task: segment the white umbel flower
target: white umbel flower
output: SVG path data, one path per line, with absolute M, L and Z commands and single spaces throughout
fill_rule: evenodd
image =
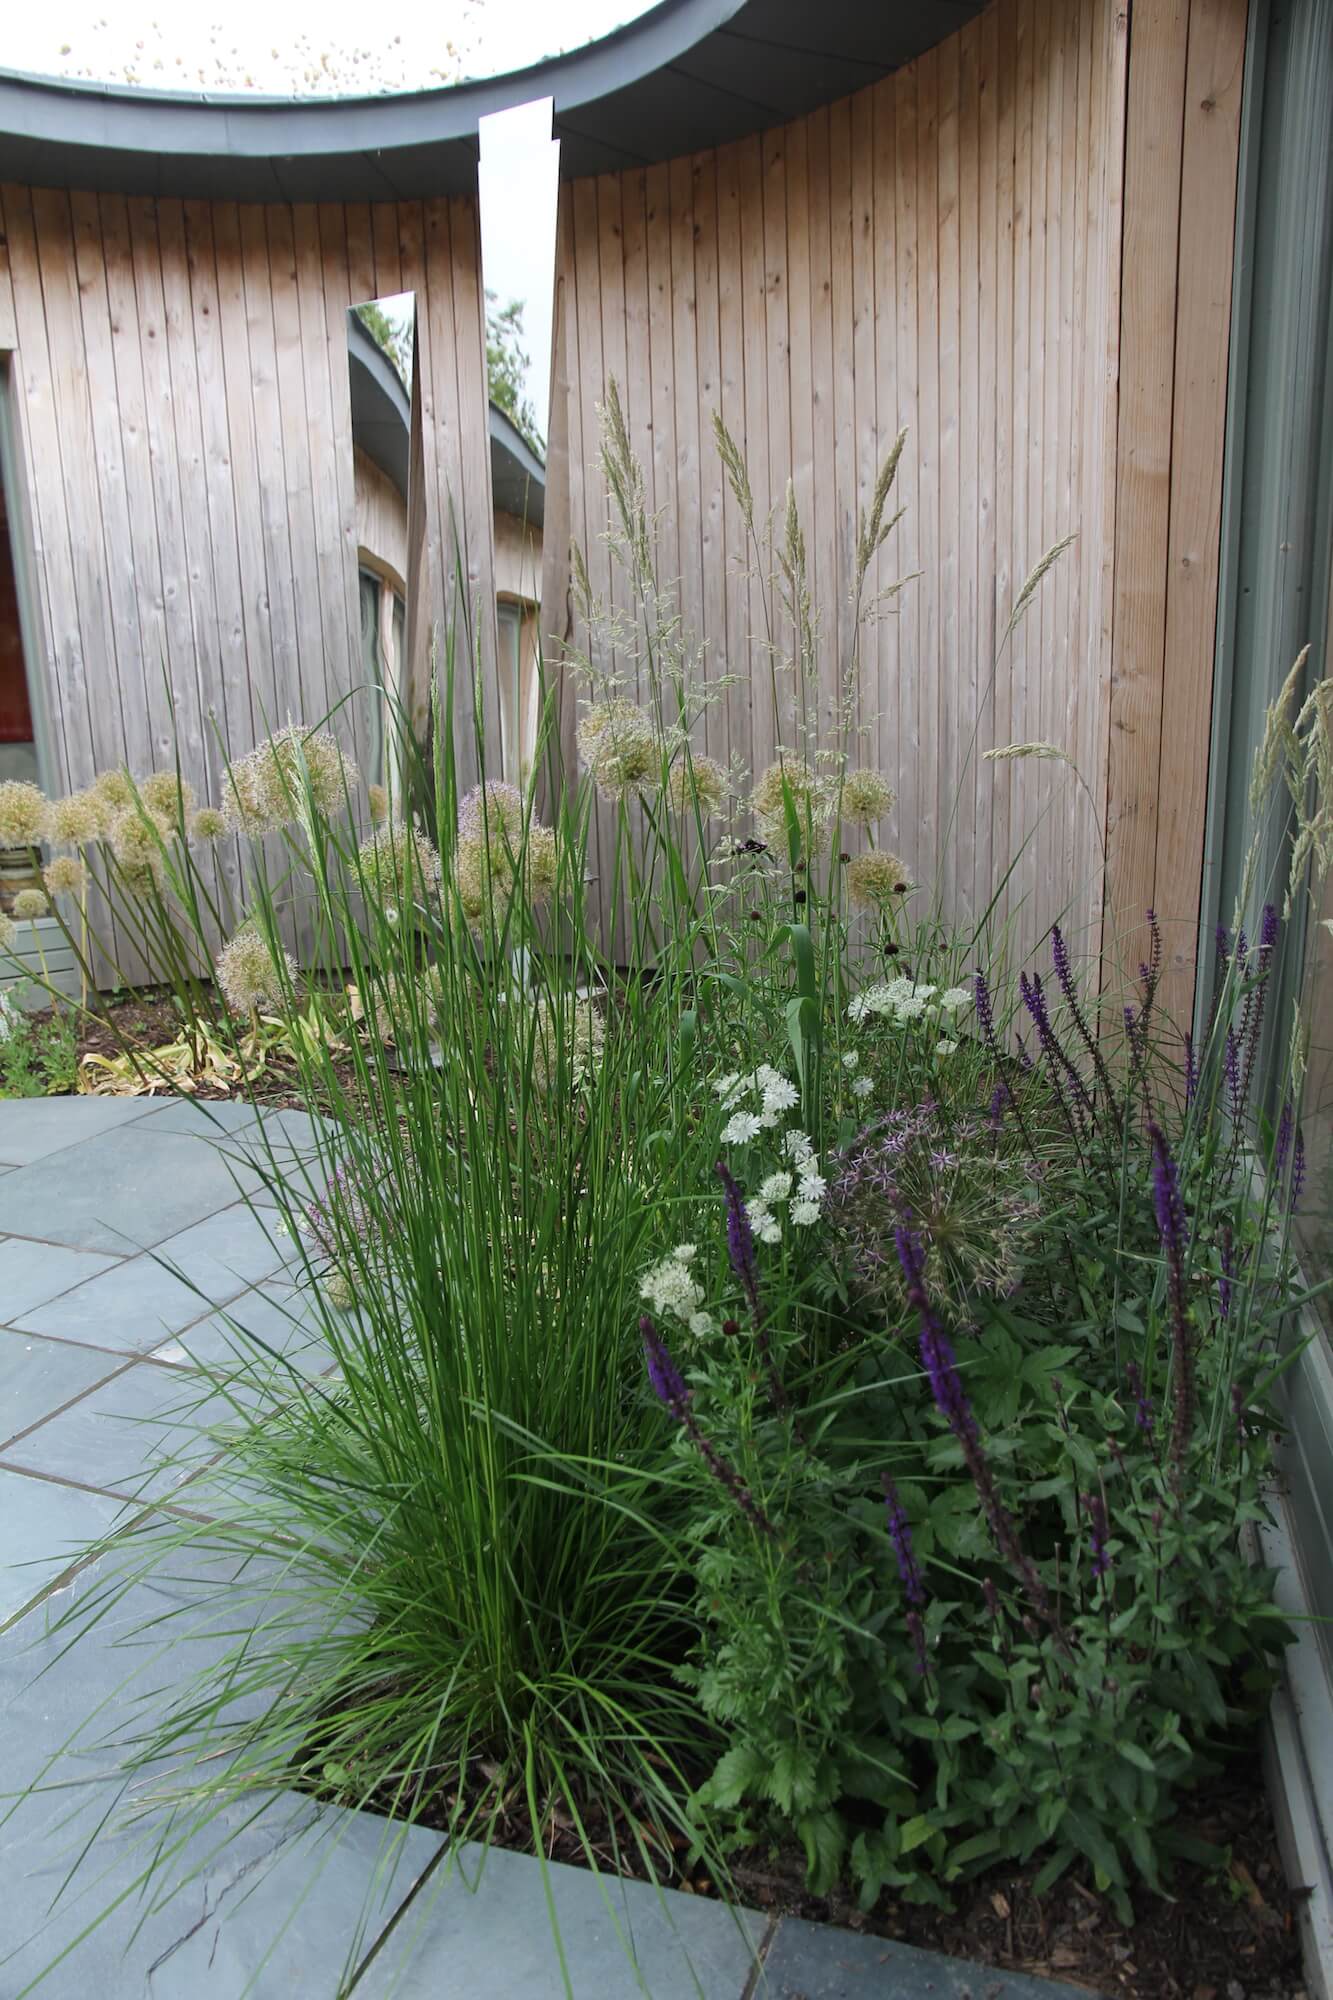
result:
M 778 1172 L 767 1177 L 762 1184 L 760 1190 L 760 1199 L 768 1203 L 784 1201 L 789 1196 L 792 1185 L 792 1175 L 787 1172 Z
M 723 1129 L 721 1135 L 722 1143 L 730 1145 L 744 1144 L 756 1137 L 761 1129 L 761 1120 L 753 1114 L 741 1112 L 733 1115 Z
M 791 1204 L 790 1219 L 794 1225 L 804 1227 L 811 1226 L 819 1221 L 822 1213 L 819 1201 L 799 1199 Z

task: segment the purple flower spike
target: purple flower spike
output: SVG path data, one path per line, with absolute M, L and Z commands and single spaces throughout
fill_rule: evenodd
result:
M 639 1320 L 650 1384 L 659 1399 L 679 1422 L 683 1422 L 690 1398 L 690 1392 L 651 1318 L 645 1315 Z
M 926 1601 L 926 1593 L 914 1556 L 911 1528 L 893 1481 L 886 1473 L 882 1482 L 887 1514 L 887 1525 L 905 1595 L 910 1605 L 920 1608 Z
M 725 1193 L 728 1252 L 733 1268 L 745 1291 L 752 1310 L 758 1318 L 758 1284 L 754 1237 L 741 1190 L 724 1161 L 716 1163 L 716 1171 L 723 1184 Z
M 985 975 L 978 969 L 973 978 L 975 1010 L 982 1035 L 988 1046 L 994 1047 L 993 1002 Z
M 1184 1051 L 1185 1102 L 1187 1108 L 1193 1105 L 1197 1094 L 1198 1084 L 1198 1071 L 1193 1038 L 1189 1031 L 1185 1031 L 1183 1039 Z
M 1104 1577 L 1110 1571 L 1111 1561 L 1108 1544 L 1109 1532 L 1105 1503 L 1100 1493 L 1087 1496 L 1086 1501 L 1092 1559 L 1091 1573 L 1094 1578 Z
M 1281 1111 L 1276 1139 L 1273 1170 L 1275 1179 L 1280 1183 L 1284 1177 L 1293 1134 L 1294 1121 L 1291 1100 L 1285 1100 Z
M 979 1434 L 958 1370 L 953 1349 L 929 1301 L 924 1279 L 924 1252 L 918 1235 L 900 1225 L 895 1232 L 899 1259 L 903 1271 L 908 1302 L 918 1313 L 921 1326 L 919 1352 L 937 1406 L 960 1442 L 975 1443 Z
M 1303 1135 L 1298 1128 L 1295 1138 L 1292 1167 L 1290 1211 L 1295 1214 L 1306 1172 L 1306 1157 Z
M 1154 1428 L 1155 1416 L 1152 1401 L 1147 1395 L 1141 1372 L 1135 1362 L 1131 1361 L 1126 1364 L 1126 1380 L 1136 1405 L 1135 1416 L 1136 1426 L 1146 1435 L 1151 1436 Z
M 991 1133 L 998 1138 L 1003 1128 L 1005 1108 L 1008 1094 L 1005 1085 L 1001 1083 L 996 1085 L 991 1098 L 988 1116 L 988 1123 Z
M 1242 1084 L 1240 1062 L 1241 1043 L 1235 1028 L 1228 1028 L 1224 1056 L 1224 1070 L 1227 1088 L 1229 1107 L 1233 1120 L 1239 1120 L 1243 1106 Z
M 915 1670 L 920 1677 L 925 1678 L 929 1676 L 929 1666 L 924 1625 L 919 1612 L 914 1609 L 908 1612 L 905 1622 L 908 1631 L 913 1641 L 915 1653 Z
M 1178 1488 L 1183 1478 L 1185 1456 L 1193 1430 L 1194 1408 L 1194 1355 L 1187 1314 L 1185 1264 L 1190 1230 L 1180 1193 L 1177 1170 L 1160 1127 L 1148 1128 L 1153 1151 L 1152 1175 L 1154 1207 L 1167 1264 L 1174 1366 L 1174 1407 L 1171 1440 L 1172 1473 Z

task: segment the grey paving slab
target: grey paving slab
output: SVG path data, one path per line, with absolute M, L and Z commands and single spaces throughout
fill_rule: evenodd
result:
M 41 1421 L 124 1365 L 120 1357 L 0 1328 L 0 1446 L 20 1432 Z
M 0 1452 L 0 1465 L 25 1467 L 53 1479 L 70 1480 L 132 1498 L 158 1497 L 170 1493 L 215 1455 L 217 1447 L 204 1433 L 206 1425 L 226 1422 L 232 1411 L 223 1393 L 208 1393 L 200 1378 L 140 1361 Z
M 10 1322 L 112 1266 L 117 1259 L 104 1252 L 82 1251 L 15 1235 L 0 1238 L 0 1323 Z M 0 1217 L 9 1220 L 0 1201 Z
M 755 2000 L 1097 2000 L 1088 1990 L 943 1956 L 891 1941 L 785 1917 L 766 1955 L 764 1976 Z
M 444 1991 L 473 1997 L 523 1995 L 525 2000 L 564 2000 L 566 1990 L 553 1937 L 542 1867 L 532 1858 L 496 1849 L 483 1862 L 480 1849 L 469 1846 L 436 1870 L 357 1983 L 355 2000 L 437 2000 Z M 648 1884 L 603 1879 L 581 1869 L 553 1863 L 547 1871 L 562 1945 L 578 1997 L 646 1994 L 657 2000 L 740 2000 L 767 1922 L 753 1912 L 731 1913 L 722 1904 L 673 1892 L 656 1893 Z
M 3 1524 L 0 1564 L 0 1625 L 34 1599 L 121 1516 L 121 1502 L 26 1476 L 0 1467 L 0 1520 Z M 0 1781 L 0 1792 L 9 1790 L 11 1777 L 8 1767 Z M 6 1990 L 0 1977 L 0 1992 Z
M 0 1160 L 15 1166 L 30 1164 L 69 1147 L 140 1120 L 151 1108 L 150 1101 L 140 1098 L 66 1097 L 0 1101 Z
M 163 1268 L 152 1253 L 145 1252 L 119 1263 L 33 1311 L 15 1317 L 20 1330 L 96 1346 L 121 1354 L 139 1355 L 150 1352 L 210 1309 L 211 1300 Z
M 243 1100 L 214 1100 L 202 1101 L 174 1097 L 166 1101 L 158 1100 L 147 1115 L 152 1120 L 152 1130 L 192 1134 L 229 1142 L 239 1130 L 253 1125 L 257 1115 L 255 1108 Z
M 254 1176 L 224 1149 L 199 1137 L 154 1130 L 151 1125 L 137 1122 L 86 1140 L 52 1157 L 21 1167 L 5 1181 L 3 1219 L 10 1232 L 62 1244 L 125 1255 L 156 1245 L 237 1200 L 239 1192 L 255 1185 Z
M 247 1294 L 158 1350 L 154 1359 L 177 1366 L 195 1365 L 212 1370 L 271 1365 L 273 1355 L 280 1355 L 307 1376 L 322 1374 L 334 1360 L 323 1335 L 316 1308 L 305 1292 L 269 1283 L 263 1291 Z
M 154 1253 L 204 1292 L 213 1304 L 223 1304 L 276 1271 L 300 1254 L 290 1237 L 284 1236 L 271 1212 L 262 1217 L 241 1201 L 159 1244 Z

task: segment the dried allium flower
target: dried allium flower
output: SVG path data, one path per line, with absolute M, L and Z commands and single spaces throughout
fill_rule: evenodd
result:
M 507 835 L 516 847 L 522 836 L 525 814 L 523 798 L 518 789 L 505 781 L 493 780 L 472 789 L 461 801 L 458 810 L 458 834 L 460 840 L 484 839 Z
M 135 877 L 135 893 L 145 893 L 144 885 L 161 883 L 163 868 L 163 845 L 174 833 L 170 825 L 131 806 L 116 813 L 110 824 L 108 836 L 112 852 L 122 871 Z
M 660 776 L 661 754 L 657 734 L 650 716 L 628 700 L 616 698 L 601 703 L 587 710 L 577 729 L 579 755 L 604 798 L 614 802 L 657 785 Z
M 225 836 L 229 829 L 226 816 L 220 809 L 204 806 L 195 812 L 189 824 L 189 836 L 191 840 L 205 842 L 215 841 Z
M 96 841 L 107 827 L 108 817 L 104 803 L 92 791 L 73 793 L 53 803 L 50 810 L 50 838 L 56 842 L 81 847 Z
M 47 897 L 41 889 L 27 887 L 14 896 L 12 906 L 14 916 L 21 921 L 34 921 L 46 917 L 49 913 L 50 906 Z
M 251 835 L 277 831 L 296 822 L 303 815 L 307 794 L 316 811 L 330 818 L 343 810 L 360 781 L 357 769 L 328 731 L 291 726 L 279 731 L 229 768 L 224 781 L 224 807 L 231 825 Z
M 701 817 L 708 818 L 721 810 L 728 789 L 726 771 L 716 760 L 702 755 L 692 755 L 687 759 L 683 756 L 673 764 L 668 774 L 665 791 L 668 802 L 677 813 L 692 815 L 697 809 Z
M 594 1002 L 587 999 L 553 1001 L 545 996 L 532 1001 L 532 1083 L 537 1090 L 548 1094 L 560 1080 L 562 1053 L 566 1076 L 575 1089 L 581 1088 L 594 1073 L 605 1042 L 605 1029 L 602 1017 Z
M 850 899 L 854 907 L 886 913 L 896 908 L 911 893 L 914 886 L 905 864 L 895 855 L 881 849 L 868 851 L 854 857 L 846 869 L 846 880 Z
M 254 923 L 248 922 L 236 933 L 219 954 L 215 967 L 217 982 L 229 1007 L 237 1014 L 253 1014 L 263 1007 L 280 1007 L 297 978 L 296 964 L 288 953 L 280 948 L 276 953 Z
M 87 871 L 82 860 L 73 856 L 56 856 L 43 871 L 43 880 L 50 895 L 82 895 L 87 885 Z
M 388 819 L 390 807 L 389 794 L 383 785 L 373 782 L 368 788 L 367 800 L 369 817 L 372 827 L 382 826 Z
M 351 1311 L 355 1303 L 355 1295 L 352 1285 L 344 1272 L 334 1268 L 325 1275 L 322 1285 L 323 1295 L 326 1301 L 335 1311 Z
M 771 764 L 758 780 L 749 804 L 765 840 L 786 853 L 788 840 L 787 806 L 789 799 L 796 818 L 802 845 L 815 854 L 821 853 L 829 841 L 835 794 L 827 781 L 794 757 Z
M 4 912 L 0 910 L 0 951 L 8 952 L 12 950 L 17 938 L 17 929 L 14 923 Z
M 841 801 L 841 814 L 844 821 L 868 827 L 884 819 L 892 810 L 896 797 L 894 790 L 882 773 L 871 769 L 859 769 L 848 772 L 843 782 Z
M 89 788 L 93 796 L 100 802 L 104 815 L 104 821 L 108 824 L 115 813 L 132 805 L 134 801 L 133 787 L 127 773 L 122 769 L 109 769 L 97 775 Z
M 0 848 L 23 848 L 37 846 L 50 837 L 50 804 L 37 785 L 18 780 L 0 781 Z
M 173 771 L 151 773 L 137 781 L 140 798 L 148 811 L 156 817 L 177 824 L 190 818 L 195 806 L 195 793 L 188 781 Z
M 431 890 L 440 880 L 441 866 L 439 855 L 426 837 L 405 821 L 393 821 L 371 834 L 358 849 L 358 865 L 367 894 L 386 909 L 396 909 L 414 901 L 421 892 Z
M 516 894 L 521 890 L 530 908 L 536 908 L 549 900 L 558 876 L 558 851 L 553 830 L 532 822 L 524 839 L 520 828 L 519 845 L 512 847 L 504 830 L 494 832 L 489 842 L 478 834 L 460 839 L 455 860 L 455 881 L 464 918 L 473 930 L 479 930 L 489 918 L 501 925 Z

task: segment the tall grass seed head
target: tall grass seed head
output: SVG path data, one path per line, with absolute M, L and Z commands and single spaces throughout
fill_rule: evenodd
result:
M 53 858 L 43 872 L 43 878 L 47 891 L 52 895 L 81 895 L 87 886 L 87 870 L 82 860 L 75 856 L 64 855 Z
M 12 905 L 14 916 L 21 921 L 34 921 L 45 917 L 49 912 L 49 903 L 46 895 L 42 890 L 35 888 L 25 888 L 14 897 Z
M 0 781 L 0 848 L 18 849 L 37 846 L 50 837 L 50 804 L 38 786 L 21 780 Z
M 716 760 L 699 754 L 688 759 L 682 756 L 672 765 L 667 777 L 666 796 L 671 808 L 682 815 L 691 814 L 697 809 L 702 818 L 714 816 L 722 808 L 727 792 L 727 773 Z
M 883 774 L 873 769 L 857 769 L 848 773 L 843 782 L 841 797 L 841 815 L 844 822 L 869 827 L 884 819 L 892 810 L 896 797 L 895 791 Z
M 63 844 L 82 847 L 94 843 L 107 828 L 109 818 L 105 804 L 94 791 L 89 790 L 72 794 L 52 803 L 50 821 L 50 839 Z
M 580 758 L 604 798 L 613 802 L 626 798 L 630 793 L 652 789 L 660 778 L 661 755 L 657 735 L 650 717 L 633 703 L 616 697 L 589 708 L 578 726 L 577 739 Z
M 845 874 L 850 901 L 855 908 L 883 913 L 893 911 L 912 891 L 913 885 L 905 864 L 895 855 L 883 849 L 873 849 L 853 857 L 846 867 Z
M 217 959 L 215 969 L 218 985 L 229 1008 L 236 1014 L 251 1014 L 262 1007 L 279 1008 L 298 977 L 295 962 L 285 950 L 271 951 L 269 942 L 253 923 L 246 923 L 223 948 Z
M 196 802 L 194 790 L 190 783 L 173 770 L 148 774 L 137 781 L 139 795 L 144 805 L 155 817 L 177 824 L 183 821 L 187 822 L 194 811 Z

